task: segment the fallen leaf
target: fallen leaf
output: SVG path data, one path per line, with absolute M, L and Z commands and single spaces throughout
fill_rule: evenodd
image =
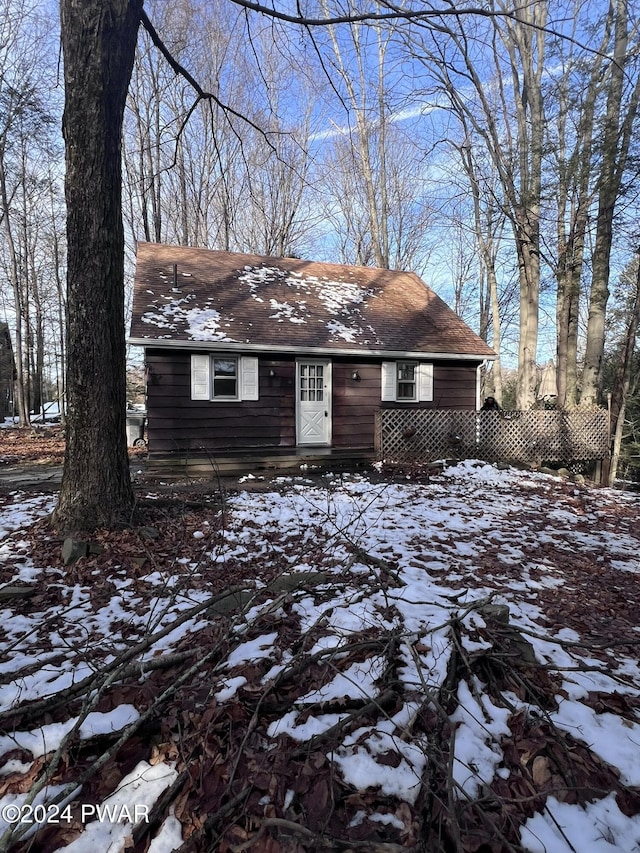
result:
M 532 776 L 534 782 L 538 788 L 542 788 L 547 785 L 551 777 L 551 772 L 549 766 L 549 759 L 545 756 L 536 756 L 533 762 L 532 769 Z

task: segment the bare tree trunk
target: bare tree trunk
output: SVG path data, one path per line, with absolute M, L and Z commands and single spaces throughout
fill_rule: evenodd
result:
M 23 176 L 20 188 L 21 216 L 21 262 L 23 285 L 23 291 L 25 295 L 24 306 L 27 334 L 27 346 L 26 359 L 28 366 L 28 381 L 25 385 L 28 396 L 30 411 L 37 415 L 43 413 L 44 345 L 44 323 L 41 294 L 35 255 L 34 238 L 30 232 L 33 209 L 33 199 L 29 198 L 28 179 L 29 171 L 26 153 L 26 144 L 21 146 L 21 172 Z
M 492 347 L 498 356 L 492 364 L 493 395 L 498 403 L 502 406 L 503 398 L 503 389 L 501 359 L 501 327 L 500 310 L 498 298 L 498 283 L 495 269 L 495 265 L 492 262 L 487 270 L 488 282 L 491 303 L 493 335 L 492 338 Z
M 55 355 L 59 356 L 59 365 L 56 357 L 56 374 L 57 394 L 60 417 L 60 422 L 63 426 L 66 421 L 65 378 L 66 362 L 65 319 L 65 299 L 63 282 L 61 274 L 62 264 L 58 231 L 55 225 L 56 219 L 55 201 L 52 180 L 49 185 L 51 205 L 52 237 L 52 251 L 53 271 L 56 289 L 55 294 L 58 325 L 58 338 L 57 345 L 59 352 Z
M 348 102 L 355 118 L 357 132 L 355 141 L 351 133 L 350 140 L 353 156 L 358 165 L 365 193 L 367 208 L 367 229 L 375 266 L 382 268 L 389 268 L 389 244 L 386 187 L 387 176 L 384 155 L 380 162 L 380 168 L 377 175 L 373 164 L 374 125 L 378 131 L 378 155 L 384 146 L 385 103 L 384 72 L 386 45 L 378 28 L 378 50 L 377 55 L 378 73 L 375 111 L 384 110 L 373 119 L 367 96 L 367 78 L 364 61 L 364 49 L 361 43 L 360 30 L 356 27 L 350 28 L 358 74 L 359 92 L 353 82 L 352 71 L 346 60 L 334 26 L 328 26 L 338 70 L 348 93 Z M 327 11 L 326 1 L 322 6 Z
M 30 287 L 35 312 L 34 327 L 32 385 L 32 410 L 36 413 L 41 412 L 44 420 L 44 349 L 45 345 L 44 336 L 44 318 L 41 293 L 34 258 L 29 251 Z
M 498 356 L 492 364 L 491 374 L 493 397 L 502 406 L 501 337 L 501 326 L 498 284 L 495 265 L 497 249 L 505 217 L 498 213 L 491 191 L 486 193 L 488 200 L 483 216 L 481 202 L 484 194 L 482 192 L 470 145 L 463 145 L 460 151 L 464 169 L 469 179 L 472 193 L 474 213 L 475 236 L 486 278 L 486 285 L 492 325 L 492 347 Z M 485 322 L 481 327 L 481 337 L 487 340 L 488 315 Z M 460 115 L 467 140 L 469 129 L 464 115 Z
M 387 187 L 388 180 L 387 159 L 386 108 L 385 99 L 386 92 L 385 79 L 386 73 L 385 62 L 387 43 L 383 40 L 381 28 L 376 26 L 376 31 L 378 51 L 378 72 L 377 93 L 378 99 L 377 110 L 379 118 L 378 147 L 378 156 L 380 172 L 379 190 L 380 244 L 380 255 L 387 269 L 390 265 L 389 212 L 389 207 Z
M 558 180 L 557 203 L 557 301 L 556 310 L 557 332 L 557 400 L 560 407 L 574 407 L 578 402 L 578 327 L 582 273 L 584 260 L 589 212 L 593 199 L 590 183 L 594 168 L 594 133 L 596 104 L 602 92 L 602 67 L 611 35 L 612 16 L 607 14 L 599 51 L 593 51 L 590 62 L 590 70 L 576 107 L 575 76 L 581 64 L 573 58 L 573 43 L 569 43 L 571 53 L 564 63 L 566 69 L 559 82 L 558 92 L 557 145 Z M 577 119 L 573 117 L 577 108 L 579 112 Z
M 627 0 L 615 0 L 615 34 L 612 60 L 610 64 L 610 74 L 602 148 L 602 161 L 598 189 L 598 208 L 596 234 L 592 263 L 592 277 L 582 390 L 580 404 L 586 406 L 596 405 L 600 391 L 605 332 L 606 309 L 609 295 L 609 280 L 615 206 L 619 197 L 623 174 L 626 167 L 631 136 L 640 98 L 640 78 L 637 79 L 624 116 L 622 103 L 628 58 L 628 46 L 629 28 Z
M 545 52 L 545 28 L 547 17 L 547 0 L 517 8 L 517 22 L 507 21 L 504 42 L 510 56 L 517 127 L 517 152 L 519 159 L 519 199 L 514 209 L 520 285 L 520 329 L 518 374 L 516 406 L 520 409 L 529 409 L 534 405 L 537 379 L 536 363 L 539 317 L 540 265 L 540 227 L 544 117 L 544 106 L 542 92 L 542 76 Z
M 628 322 L 623 346 L 611 393 L 610 416 L 610 428 L 613 439 L 611 456 L 608 472 L 603 465 L 603 477 L 608 484 L 612 485 L 616 477 L 624 426 L 624 418 L 630 383 L 636 336 L 640 322 L 640 251 L 639 253 L 635 284 L 635 289 L 633 303 L 628 318 Z
M 124 244 L 121 190 L 121 136 L 124 108 L 131 75 L 143 0 L 61 0 L 61 17 L 65 83 L 64 135 L 65 139 L 68 261 L 67 266 L 67 439 L 63 479 L 53 524 L 66 531 L 85 530 L 101 526 L 111 526 L 129 519 L 133 504 L 126 440 L 126 405 L 124 299 Z
M 14 300 L 15 322 L 15 331 L 14 352 L 16 376 L 14 386 L 14 403 L 17 408 L 20 426 L 28 426 L 30 422 L 30 413 L 28 387 L 28 371 L 25 376 L 25 358 L 23 294 L 19 275 L 16 252 L 17 251 L 12 230 L 6 181 L 4 148 L 0 152 L 0 196 L 9 258 L 11 283 Z
M 493 40 L 490 54 L 494 69 L 479 63 L 470 48 L 470 41 L 462 28 L 456 31 L 443 25 L 433 37 L 433 48 L 425 51 L 423 61 L 440 84 L 455 114 L 482 140 L 500 178 L 504 210 L 511 223 L 517 256 L 520 293 L 519 308 L 519 346 L 517 396 L 516 405 L 523 410 L 534 406 L 537 376 L 536 361 L 538 338 L 540 274 L 540 227 L 543 161 L 544 105 L 542 91 L 548 1 L 542 0 L 522 5 L 508 0 L 495 5 L 510 16 L 492 18 Z M 507 51 L 511 81 L 508 85 L 499 41 Z M 443 32 L 455 47 L 454 58 L 449 57 Z M 463 91 L 470 83 L 473 87 L 476 103 Z M 487 75 L 493 70 L 493 85 L 487 86 Z M 513 133 L 513 116 L 517 130 Z
M 577 404 L 578 384 L 577 362 L 578 358 L 578 328 L 580 296 L 580 284 L 586 223 L 586 217 L 583 225 L 578 225 L 578 230 L 582 233 L 576 233 L 570 237 L 566 248 L 562 250 L 557 271 L 557 302 L 556 311 L 557 333 L 557 387 L 558 391 L 557 402 L 561 408 L 572 408 Z
M 539 258 L 529 241 L 524 239 L 519 249 L 520 313 L 518 359 L 518 376 L 516 392 L 516 405 L 518 409 L 527 410 L 532 408 L 535 398 L 536 384 L 537 380 L 536 359 L 538 336 L 539 308 Z

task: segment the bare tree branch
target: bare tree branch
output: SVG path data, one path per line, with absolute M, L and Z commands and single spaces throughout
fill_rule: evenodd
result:
M 146 13 L 142 9 L 140 19 L 142 25 L 154 44 L 177 75 L 183 77 L 196 92 L 197 98 L 189 112 L 191 114 L 199 102 L 204 100 L 213 102 L 221 108 L 227 117 L 232 116 L 245 123 L 261 134 L 270 146 L 275 149 L 268 137 L 268 133 L 245 115 L 235 110 L 212 93 L 204 90 L 198 82 L 182 64 L 177 61 L 158 34 Z

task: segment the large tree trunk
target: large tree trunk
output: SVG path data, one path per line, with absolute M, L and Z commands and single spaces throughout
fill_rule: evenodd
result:
M 518 173 L 520 192 L 518 202 L 514 205 L 516 246 L 518 258 L 520 287 L 519 352 L 516 408 L 527 410 L 535 405 L 537 375 L 536 364 L 539 324 L 540 268 L 540 229 L 545 112 L 542 91 L 542 78 L 546 48 L 544 30 L 547 20 L 548 2 L 538 2 L 517 9 L 518 24 L 508 22 L 506 28 L 508 38 L 503 39 L 511 60 L 517 131 L 517 150 L 520 163 Z
M 66 531 L 112 526 L 129 518 L 133 503 L 126 442 L 125 338 L 124 319 L 124 248 L 121 189 L 121 137 L 124 108 L 130 79 L 143 0 L 61 0 L 61 22 L 65 83 L 64 137 L 65 141 L 68 261 L 67 278 L 67 440 L 62 488 L 54 516 L 55 525 Z
M 560 407 L 573 408 L 578 402 L 578 348 L 581 283 L 590 210 L 592 203 L 591 177 L 595 168 L 594 149 L 595 115 L 598 102 L 602 95 L 603 75 L 602 69 L 611 35 L 612 12 L 606 19 L 598 50 L 593 52 L 588 73 L 576 96 L 576 74 L 584 65 L 573 56 L 574 43 L 569 43 L 569 55 L 564 61 L 564 71 L 558 83 L 557 134 L 556 158 L 558 171 L 557 198 L 557 235 L 558 257 L 556 274 L 557 282 L 557 402 Z M 575 117 L 576 110 L 578 115 L 577 129 Z
M 539 258 L 536 248 L 539 244 L 539 232 L 529 232 L 530 237 L 526 237 L 523 229 L 521 240 L 517 247 L 518 253 L 520 292 L 519 346 L 518 353 L 518 375 L 516 391 L 516 409 L 528 410 L 534 407 L 537 377 L 536 363 L 539 323 L 539 283 L 540 271 Z
M 629 35 L 628 0 L 615 0 L 615 36 L 602 144 L 602 160 L 598 190 L 598 206 L 596 234 L 592 260 L 592 276 L 582 388 L 580 403 L 584 406 L 592 406 L 598 402 L 601 386 L 605 333 L 606 310 L 609 294 L 609 281 L 615 207 L 619 199 L 623 176 L 627 162 L 631 137 L 640 100 L 640 78 L 636 81 L 627 105 L 623 105 L 624 85 L 628 74 L 629 58 L 627 51 Z
M 501 326 L 498 281 L 496 270 L 496 260 L 504 218 L 495 205 L 492 192 L 481 190 L 480 182 L 470 146 L 464 145 L 460 150 L 463 167 L 469 179 L 473 202 L 475 237 L 486 278 L 486 298 L 481 308 L 480 336 L 488 342 L 489 313 L 493 331 L 491 344 L 497 356 L 491 368 L 492 395 L 501 406 L 503 393 L 501 362 Z M 464 114 L 460 116 L 466 139 L 470 138 L 471 129 Z

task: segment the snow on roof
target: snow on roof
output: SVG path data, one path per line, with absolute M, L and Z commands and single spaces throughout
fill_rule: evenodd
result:
M 274 258 L 147 243 L 138 245 L 131 338 L 134 342 L 144 344 L 158 340 L 179 343 L 263 347 L 270 349 L 308 349 L 332 351 L 403 352 L 454 354 L 481 359 L 494 357 L 493 351 L 413 273 L 305 261 L 291 258 Z

